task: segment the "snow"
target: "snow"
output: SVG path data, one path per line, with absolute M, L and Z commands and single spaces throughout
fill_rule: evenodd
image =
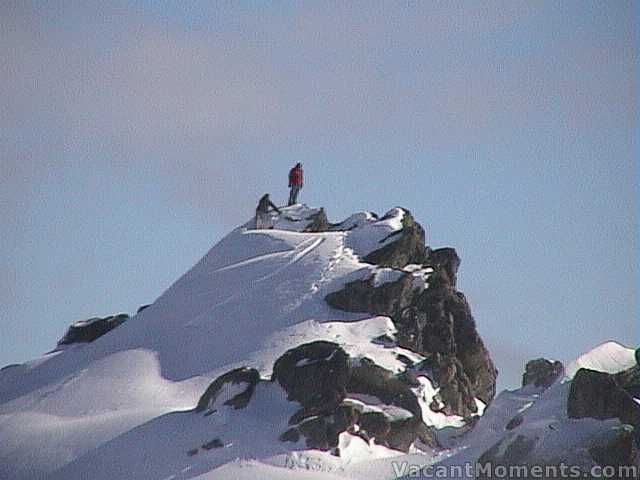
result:
M 566 379 L 572 379 L 580 368 L 585 368 L 608 373 L 617 373 L 628 369 L 636 365 L 635 354 L 635 350 L 630 348 L 625 347 L 616 342 L 607 342 L 600 345 L 588 352 L 582 355 L 572 362 L 566 368 Z
M 327 362 L 331 360 L 335 355 L 337 351 L 333 350 L 328 356 L 322 358 L 316 359 L 312 359 L 304 358 L 298 361 L 295 366 L 297 367 L 301 367 L 309 365 L 320 362 Z
M 87 326 L 97 322 L 101 320 L 101 318 L 99 317 L 95 317 L 90 319 L 84 320 L 80 320 L 72 323 L 71 327 L 76 327 L 78 328 Z
M 371 218 L 360 223 L 359 227 L 346 232 L 346 246 L 352 250 L 354 254 L 360 257 L 364 257 L 370 253 L 396 240 L 398 235 L 403 230 L 402 220 L 404 217 L 404 210 L 400 208 L 394 208 L 386 213 L 383 217 L 379 219 Z
M 400 357 L 418 363 L 425 358 L 395 344 L 396 328 L 388 317 L 344 312 L 329 307 L 323 297 L 350 282 L 374 277 L 377 286 L 410 273 L 416 288 L 426 288 L 431 270 L 414 264 L 402 270 L 383 269 L 361 262 L 363 256 L 399 238 L 405 211 L 395 208 L 380 219 L 367 212 L 355 214 L 328 232 L 303 233 L 319 210 L 296 204 L 270 216 L 271 229 L 253 230 L 251 220 L 232 231 L 146 309 L 94 342 L 70 346 L 0 373 L 0 479 L 170 479 L 351 479 L 384 480 L 397 477 L 396 461 L 417 465 L 457 465 L 473 460 L 499 440 L 509 441 L 513 431 L 537 439 L 541 456 L 566 449 L 567 445 L 584 450 L 593 437 L 612 435 L 619 422 L 566 418 L 566 405 L 569 383 L 557 383 L 544 392 L 504 391 L 487 407 L 476 399 L 481 417 L 471 431 L 461 418 L 431 411 L 430 406 L 438 392 L 426 375 L 418 378 L 420 385 L 414 388 L 426 423 L 435 427 L 445 449 L 404 454 L 344 432 L 340 436 L 340 456 L 306 448 L 304 442 L 281 442 L 278 438 L 300 405 L 289 401 L 277 383 L 260 381 L 248 406 L 237 410 L 223 402 L 246 389 L 246 383 L 226 385 L 206 415 L 193 410 L 204 391 L 217 376 L 241 366 L 256 368 L 264 380 L 270 377 L 275 360 L 289 349 L 317 339 L 339 343 L 355 365 L 366 358 L 398 374 L 406 368 Z M 635 365 L 633 351 L 611 341 L 585 354 L 567 368 L 568 379 L 581 367 L 613 372 Z M 352 395 L 349 400 L 363 411 L 379 411 L 393 418 L 405 418 L 409 412 L 366 395 Z M 519 413 L 524 421 L 510 433 L 504 426 Z M 204 448 L 214 440 L 223 446 Z
M 447 427 L 462 427 L 464 424 L 464 420 L 462 417 L 455 415 L 448 416 L 441 412 L 435 412 L 430 407 L 439 389 L 434 388 L 430 380 L 424 376 L 420 376 L 416 379 L 420 382 L 420 386 L 412 389 L 415 394 L 422 409 L 423 421 L 428 425 L 440 429 Z
M 401 420 L 410 418 L 413 416 L 411 412 L 398 406 L 385 404 L 377 398 L 369 395 L 359 394 L 350 394 L 350 396 L 344 400 L 344 403 L 353 406 L 361 413 L 367 413 L 376 412 L 381 413 L 391 420 Z
M 150 306 L 97 341 L 65 349 L 32 362 L 0 371 L 0 437 L 7 440 L 0 443 L 0 478 L 28 479 L 41 477 L 62 478 L 161 478 L 164 474 L 191 479 L 193 473 L 178 473 L 193 462 L 205 465 L 201 474 L 238 456 L 266 457 L 279 448 L 301 448 L 277 441 L 290 415 L 290 402 L 270 400 L 265 391 L 256 406 L 274 404 L 270 411 L 258 413 L 250 421 L 224 409 L 225 420 L 214 414 L 205 421 L 191 411 L 212 380 L 231 369 L 244 366 L 257 368 L 263 377 L 268 377 L 276 359 L 289 349 L 307 341 L 326 340 L 338 342 L 355 360 L 368 357 L 383 367 L 398 372 L 405 368 L 398 358 L 399 354 L 420 361 L 420 356 L 402 348 L 373 341 L 382 335 L 393 336 L 395 329 L 388 318 L 341 312 L 330 307 L 323 299 L 329 292 L 341 289 L 346 282 L 371 276 L 373 266 L 361 262 L 358 257 L 393 240 L 387 237 L 402 228 L 402 209 L 395 209 L 380 221 L 368 213 L 350 218 L 354 230 L 302 233 L 319 210 L 296 204 L 270 216 L 273 229 L 253 230 L 251 220 L 225 237 Z M 221 432 L 230 428 L 237 441 L 213 461 L 199 462 L 200 455 L 187 458 L 186 451 L 210 440 L 213 422 Z M 284 424 L 279 430 L 259 419 L 281 418 Z M 141 458 L 153 458 L 154 466 L 138 472 Z M 237 424 L 235 430 L 225 423 L 232 420 Z M 263 451 L 255 445 L 274 445 Z M 101 476 L 95 476 L 96 465 L 100 465 Z M 265 438 L 255 432 L 270 432 Z M 124 471 L 137 472 L 122 477 Z
M 412 276 L 413 284 L 413 288 L 423 290 L 428 288 L 428 280 L 433 271 L 433 267 L 425 267 L 421 265 L 413 264 L 409 264 L 404 267 L 403 271 L 410 273 Z
M 373 286 L 377 288 L 383 284 L 397 281 L 406 274 L 401 270 L 390 268 L 378 268 L 374 270 L 373 281 Z

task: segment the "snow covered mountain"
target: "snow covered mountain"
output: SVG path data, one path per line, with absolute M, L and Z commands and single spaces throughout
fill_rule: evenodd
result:
M 432 249 L 425 246 L 424 231 L 406 209 L 396 208 L 379 217 L 369 212 L 355 214 L 339 224 L 329 223 L 323 210 L 296 205 L 271 218 L 271 229 L 254 230 L 251 222 L 234 229 L 159 298 L 130 318 L 125 315 L 74 323 L 54 351 L 34 361 L 0 369 L 0 479 L 97 479 L 388 478 L 429 476 L 428 468 L 491 462 L 496 465 L 570 462 L 585 468 L 611 463 L 613 452 L 622 452 L 618 464 L 637 462 L 637 434 L 625 424 L 640 425 L 639 374 L 633 350 L 609 342 L 564 369 L 561 364 L 538 360 L 528 365 L 523 388 L 494 396 L 497 372 L 477 330 L 465 296 L 455 288 L 460 259 L 452 248 Z

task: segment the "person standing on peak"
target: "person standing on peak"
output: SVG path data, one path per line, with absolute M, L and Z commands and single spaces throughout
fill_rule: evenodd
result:
M 290 194 L 288 204 L 289 207 L 297 202 L 297 197 L 300 191 L 303 186 L 303 172 L 301 163 L 297 163 L 289 172 L 289 180 Z
M 256 206 L 255 227 L 257 229 L 261 229 L 265 228 L 269 222 L 269 208 L 273 208 L 276 212 L 281 213 L 281 212 L 271 201 L 268 193 L 263 195 L 259 201 L 257 208 Z

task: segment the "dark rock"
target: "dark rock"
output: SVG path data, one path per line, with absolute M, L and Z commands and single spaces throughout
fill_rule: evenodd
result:
M 317 412 L 330 411 L 337 407 L 345 397 L 349 373 L 348 356 L 340 346 L 334 343 L 325 341 L 315 341 L 291 349 L 284 353 L 274 364 L 272 380 L 277 381 L 287 393 L 289 400 L 297 401 L 303 406 L 311 411 Z
M 324 208 L 320 208 L 320 210 L 306 219 L 312 221 L 304 230 L 304 232 L 324 232 L 330 230 L 333 225 L 328 221 Z
M 125 314 L 119 314 L 101 318 L 97 317 L 82 321 L 76 322 L 69 327 L 64 337 L 58 343 L 58 345 L 66 345 L 76 343 L 84 343 L 91 342 L 109 332 L 129 319 L 129 315 Z
M 403 229 L 396 234 L 397 239 L 370 253 L 362 259 L 365 262 L 385 267 L 401 268 L 409 264 L 414 263 L 419 264 L 424 262 L 426 257 L 425 238 L 425 234 L 421 225 L 415 221 L 409 210 L 404 209 L 405 213 L 402 220 Z M 388 239 L 384 239 L 380 242 L 388 241 Z
M 395 420 L 391 421 L 389 427 L 389 431 L 386 438 L 386 445 L 393 449 L 408 452 L 411 446 L 416 440 L 420 440 L 424 445 L 432 447 L 437 445 L 435 436 L 430 428 L 420 418 L 414 417 Z
M 381 315 L 392 315 L 397 311 L 402 310 L 410 305 L 413 297 L 412 280 L 410 274 L 405 274 L 396 281 L 385 283 L 375 288 L 373 284 L 373 278 L 365 280 L 359 280 L 347 283 L 342 290 L 328 294 L 325 299 L 330 306 L 341 310 L 353 312 L 369 312 Z
M 211 410 L 220 392 L 229 385 L 245 383 L 247 387 L 242 392 L 225 401 L 224 405 L 232 406 L 235 409 L 240 409 L 246 407 L 254 393 L 256 386 L 260 380 L 260 376 L 258 370 L 251 368 L 244 367 L 232 370 L 222 375 L 212 382 L 205 392 L 200 398 L 195 410 L 197 412 L 202 412 L 206 410 Z
M 202 448 L 206 450 L 210 450 L 214 448 L 220 448 L 224 446 L 223 442 L 219 438 L 215 438 L 210 441 L 202 445 Z
M 473 396 L 480 398 L 484 403 L 489 404 L 495 395 L 495 386 L 497 371 L 487 349 L 479 335 L 469 306 L 463 294 L 452 289 L 445 275 L 437 274 L 432 282 L 433 275 L 429 280 L 430 287 L 421 294 L 416 303 L 418 308 L 427 314 L 427 321 L 422 332 L 423 344 L 419 352 L 423 354 L 436 353 L 441 354 L 433 359 L 435 363 L 444 362 L 446 368 L 455 368 L 460 392 L 471 391 Z M 440 385 L 444 385 L 444 380 L 436 379 Z M 459 412 L 463 417 L 471 412 Z M 465 399 L 465 404 L 470 405 L 469 400 Z
M 640 405 L 634 401 L 633 397 L 617 383 L 615 376 L 610 374 L 593 370 L 582 368 L 576 374 L 571 384 L 567 405 L 567 410 L 569 418 L 577 418 L 590 417 L 602 420 L 612 418 L 618 418 L 621 422 L 640 428 Z
M 339 440 L 339 434 L 352 428 L 355 424 L 358 418 L 358 413 L 355 408 L 349 405 L 341 405 L 330 414 L 325 414 L 309 417 L 293 429 L 287 430 L 280 438 L 284 441 L 293 441 L 296 436 L 291 430 L 297 431 L 299 437 L 305 438 L 307 448 L 311 448 L 323 450 L 329 450 L 337 447 Z
M 492 469 L 498 466 L 503 467 L 527 465 L 531 452 L 535 449 L 536 443 L 535 439 L 531 439 L 523 435 L 519 435 L 514 439 L 512 435 L 507 435 L 485 452 L 478 458 L 477 463 L 482 467 L 490 464 Z
M 348 283 L 342 290 L 327 295 L 326 300 L 331 307 L 353 312 L 365 312 L 375 315 L 390 316 L 397 329 L 396 340 L 398 345 L 430 358 L 429 377 L 440 387 L 445 413 L 469 417 L 477 411 L 475 397 L 489 404 L 495 395 L 497 371 L 488 351 L 478 333 L 468 302 L 462 293 L 456 290 L 457 275 L 460 259 L 453 247 L 430 250 L 424 247 L 424 231 L 408 213 L 404 218 L 404 227 L 397 240 L 365 257 L 365 261 L 379 265 L 399 268 L 409 263 L 421 263 L 434 269 L 428 279 L 428 288 L 422 290 L 414 288 L 412 275 L 405 275 L 394 282 L 390 282 L 374 287 L 373 279 Z
M 429 250 L 426 262 L 434 268 L 443 272 L 446 276 L 447 280 L 451 286 L 455 287 L 457 282 L 457 274 L 461 261 L 455 249 L 450 247 L 441 248 L 433 250 Z
M 381 412 L 366 412 L 368 413 L 361 414 L 358 421 L 358 425 L 361 432 L 365 433 L 368 439 L 376 438 L 380 440 L 386 439 L 390 431 L 390 421 L 388 417 Z M 384 441 L 377 442 L 383 444 Z
M 1 369 L 0 367 L 0 372 L 3 371 L 5 371 L 13 368 L 20 367 L 23 365 L 21 364 L 9 364 L 5 366 L 4 365 Z
M 512 430 L 516 428 L 520 425 L 521 425 L 523 421 L 523 416 L 520 414 L 518 414 L 512 418 L 507 424 L 505 428 L 507 430 Z
M 190 456 L 193 456 L 197 454 L 198 453 L 198 449 L 196 448 L 192 449 L 191 449 L 186 453 Z
M 614 467 L 629 466 L 640 466 L 640 454 L 632 431 L 624 429 L 620 433 L 614 440 L 605 445 L 591 447 L 589 450 L 590 455 L 597 464 L 603 467 L 608 466 Z
M 367 441 L 374 438 L 377 444 L 384 445 L 397 450 L 408 452 L 410 448 L 416 441 L 420 441 L 425 446 L 434 447 L 438 445 L 433 430 L 429 427 L 419 418 L 414 416 L 406 418 L 396 419 L 392 419 L 383 413 L 379 412 L 370 412 L 359 415 L 358 423 L 358 435 L 362 437 Z
M 477 410 L 474 391 L 471 383 L 460 361 L 453 355 L 445 355 L 435 354 L 434 357 L 437 362 L 437 367 L 434 371 L 437 379 L 437 383 L 440 388 L 439 395 L 443 405 L 440 411 L 448 415 L 458 414 L 466 417 L 475 414 Z
M 564 372 L 564 365 L 559 361 L 553 361 L 553 362 L 543 358 L 539 358 L 527 362 L 522 380 L 522 386 L 532 385 L 539 388 L 545 389 L 551 386 Z
M 279 440 L 283 442 L 291 442 L 295 443 L 299 441 L 300 437 L 300 434 L 297 428 L 293 427 L 295 428 L 290 428 L 288 429 L 283 433 L 279 436 Z
M 625 390 L 635 398 L 640 398 L 640 366 L 637 365 L 629 369 L 615 374 L 615 378 L 617 383 Z
M 151 304 L 148 304 L 141 306 L 138 308 L 136 313 L 139 313 L 144 310 L 151 306 Z
M 392 372 L 375 364 L 370 360 L 364 357 L 359 364 L 351 369 L 351 373 L 347 387 L 348 392 L 375 396 L 385 404 L 397 406 L 411 412 L 414 416 L 421 417 L 421 408 L 415 395 L 407 384 L 403 381 L 395 376 Z

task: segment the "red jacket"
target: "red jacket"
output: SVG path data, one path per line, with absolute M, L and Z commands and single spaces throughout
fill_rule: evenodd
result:
M 294 167 L 290 170 L 289 177 L 289 186 L 302 186 L 303 184 L 303 172 L 302 168 Z

